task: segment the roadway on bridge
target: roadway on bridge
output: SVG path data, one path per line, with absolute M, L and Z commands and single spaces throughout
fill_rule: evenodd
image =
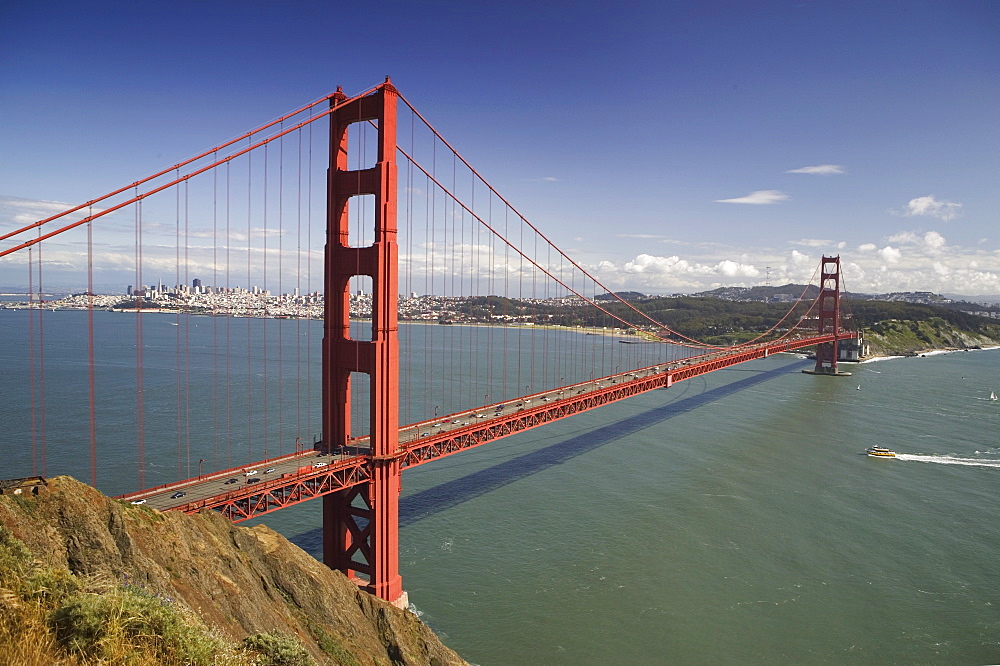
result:
M 212 499 L 233 491 L 252 491 L 254 486 L 267 486 L 269 481 L 307 474 L 321 475 L 325 469 L 352 458 L 368 456 L 368 436 L 351 440 L 350 447 L 336 448 L 332 453 L 310 450 L 167 484 L 125 495 L 122 499 L 164 511 L 175 509 L 190 503 Z M 419 440 L 443 435 L 475 424 L 482 425 L 541 404 L 553 405 L 616 384 L 648 377 L 661 372 L 659 365 L 526 396 L 498 404 L 460 412 L 405 426 L 400 429 L 399 440 L 401 447 Z M 670 366 L 682 365 L 687 361 L 681 361 Z
M 123 495 L 118 498 L 165 511 L 204 501 L 224 499 L 228 494 L 245 498 L 284 484 L 319 477 L 370 456 L 368 436 L 351 440 L 347 447 L 336 447 L 332 452 L 308 450 L 284 456 Z M 626 385 L 632 382 L 639 383 L 655 375 L 662 375 L 667 386 L 667 377 L 694 365 L 700 373 L 710 371 L 712 362 L 730 355 L 723 351 L 715 351 L 678 360 L 663 366 L 654 366 L 612 375 L 518 398 L 498 404 L 455 413 L 402 427 L 399 432 L 400 453 L 419 442 L 431 443 L 452 436 L 457 431 L 479 429 L 493 421 L 501 421 L 523 411 L 579 401 L 580 396 L 603 390 L 615 385 Z M 816 340 L 797 340 L 777 345 L 788 351 Z M 773 343 L 762 343 L 743 350 L 772 347 Z M 674 381 L 686 379 L 683 372 Z M 783 353 L 773 347 L 771 353 Z

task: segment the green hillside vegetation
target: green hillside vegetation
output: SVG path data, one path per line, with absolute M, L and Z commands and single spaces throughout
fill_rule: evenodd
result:
M 525 322 L 571 326 L 615 328 L 623 326 L 611 314 L 633 322 L 640 320 L 636 310 L 665 325 L 682 335 L 713 344 L 730 345 L 750 340 L 768 329 L 792 308 L 793 303 L 769 303 L 761 301 L 736 301 L 719 298 L 690 296 L 638 298 L 627 303 L 602 301 L 609 315 L 581 305 L 560 305 L 544 302 L 529 302 L 492 296 L 468 299 L 458 310 L 478 321 L 494 321 L 499 318 L 515 318 Z M 842 315 L 847 326 L 853 325 L 872 334 L 869 339 L 879 353 L 890 351 L 908 352 L 931 348 L 962 348 L 1000 343 L 1000 321 L 966 313 L 954 307 L 881 300 L 844 299 Z M 804 315 L 809 304 L 796 304 L 792 315 L 778 331 L 782 332 Z
M 857 327 L 864 330 L 874 355 L 911 354 L 930 349 L 962 349 L 1000 344 L 1000 324 L 996 320 L 969 314 L 949 307 L 921 304 L 867 300 L 848 302 L 849 310 Z
M 875 355 L 890 355 L 911 354 L 930 349 L 962 349 L 1000 344 L 1000 338 L 995 330 L 980 326 L 978 332 L 961 329 L 939 317 L 933 317 L 925 321 L 907 320 L 887 320 L 877 322 L 866 330 L 866 337 Z
M 303 648 L 289 637 L 276 635 L 268 637 L 276 646 L 265 646 L 258 635 L 241 644 L 227 641 L 210 631 L 196 615 L 139 585 L 99 577 L 81 578 L 64 569 L 46 565 L 5 527 L 0 524 L 0 594 L 4 607 L 0 620 L 0 664 L 64 664 L 69 665 L 97 663 L 128 664 L 189 664 L 198 665 L 307 664 L 314 663 Z

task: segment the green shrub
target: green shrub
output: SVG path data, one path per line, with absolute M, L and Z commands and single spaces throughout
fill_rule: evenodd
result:
M 76 580 L 68 570 L 50 568 L 35 559 L 33 553 L 4 526 L 0 526 L 0 587 L 11 590 L 25 600 L 33 600 L 53 604 L 78 590 L 79 586 Z
M 244 648 L 257 652 L 260 656 L 257 662 L 260 666 L 314 666 L 315 662 L 301 645 L 291 637 L 278 633 L 259 633 L 246 637 L 243 641 Z
M 5 527 L 0 524 L 0 583 L 5 586 L 25 575 L 30 567 L 33 560 L 33 555 L 21 541 L 15 538 L 11 532 Z
M 185 621 L 180 612 L 172 603 L 131 587 L 107 591 L 104 595 L 76 594 L 50 614 L 49 620 L 58 640 L 68 651 L 90 659 L 127 662 L 131 653 L 170 663 L 211 664 L 213 654 L 222 646 L 199 627 L 193 627 Z

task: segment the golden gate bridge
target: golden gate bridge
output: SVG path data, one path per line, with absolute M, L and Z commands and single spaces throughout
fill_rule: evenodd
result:
M 1 235 L 0 262 L 26 272 L 28 295 L 25 346 L 26 371 L 12 404 L 23 405 L 25 439 L 31 439 L 31 473 L 44 475 L 56 436 L 46 426 L 48 413 L 71 408 L 58 392 L 69 383 L 87 395 L 74 440 L 88 439 L 91 484 L 103 465 L 135 467 L 135 486 L 120 498 L 163 510 L 216 511 L 237 522 L 315 498 L 323 498 L 323 560 L 385 600 L 405 600 L 398 564 L 398 507 L 401 471 L 594 408 L 771 354 L 816 346 L 815 375 L 837 375 L 838 341 L 856 336 L 841 321 L 839 257 L 821 257 L 816 299 L 799 298 L 767 332 L 745 343 L 719 347 L 679 334 L 609 288 L 557 246 L 491 186 L 387 80 L 350 98 L 341 89 L 144 179 Z M 111 376 L 93 316 L 100 309 L 94 277 L 127 276 L 132 284 L 113 325 L 129 333 L 132 405 L 101 406 Z M 76 298 L 86 313 L 74 377 L 53 366 L 52 311 L 42 289 L 76 271 L 86 276 L 87 290 Z M 166 441 L 176 442 L 176 473 L 153 472 L 146 448 L 161 452 Z M 176 327 L 173 350 L 152 348 L 149 327 L 166 319 Z M 104 452 L 109 429 L 130 442 L 129 451 Z M 579 324 L 560 322 L 543 306 L 558 302 Z M 309 311 L 322 312 L 322 334 L 314 341 Z M 194 320 L 211 322 L 211 333 L 191 329 Z M 174 278 L 174 288 L 163 288 L 163 276 Z M 172 413 L 164 426 L 164 403 Z

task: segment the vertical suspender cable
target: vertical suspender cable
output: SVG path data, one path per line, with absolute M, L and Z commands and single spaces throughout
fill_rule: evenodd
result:
M 268 410 L 267 397 L 267 368 L 268 363 L 267 346 L 267 325 L 270 314 L 268 310 L 269 295 L 267 288 L 267 261 L 268 211 L 268 145 L 264 145 L 263 181 L 262 246 L 262 275 L 261 298 L 263 302 L 263 315 L 261 320 L 262 352 L 262 398 L 263 406 L 261 410 L 264 460 L 268 459 L 268 445 L 267 414 Z
M 219 440 L 221 436 L 219 420 L 219 408 L 218 329 L 218 316 L 212 316 L 212 327 L 213 391 L 213 407 L 213 470 L 219 470 Z M 213 315 L 217 314 L 217 308 L 219 287 L 218 270 L 218 169 L 213 169 L 213 206 L 212 210 L 213 228 L 213 256 L 212 260 L 213 270 L 212 284 L 211 288 L 214 292 L 212 303 Z M 213 161 L 217 160 L 217 155 L 213 155 Z
M 312 231 L 312 199 L 313 171 L 313 125 L 310 121 L 307 148 L 307 213 L 306 217 L 307 237 L 307 263 L 306 267 L 307 281 L 307 292 L 311 294 L 311 290 L 313 266 L 313 254 L 311 241 Z M 313 432 L 313 417 L 312 384 L 311 378 L 313 361 L 312 336 L 313 323 L 311 315 L 307 324 L 306 341 L 307 345 L 306 374 L 306 397 L 307 411 L 306 428 L 311 437 L 310 441 L 314 441 Z M 310 109 L 309 113 L 310 119 L 313 113 Z
M 437 225 L 437 189 L 434 185 L 429 183 L 431 195 L 429 199 L 430 209 L 430 244 L 431 259 L 426 271 L 430 274 L 431 285 L 427 293 L 434 296 L 434 272 L 437 267 L 438 257 L 435 229 Z M 431 146 L 431 171 L 437 180 L 437 143 L 433 142 Z M 427 346 L 431 372 L 440 373 L 441 369 L 434 366 L 434 343 L 433 338 Z M 441 393 L 437 398 L 444 403 L 445 388 L 444 384 L 446 375 L 441 372 Z M 442 405 L 446 414 L 448 413 L 448 404 Z
M 190 324 L 191 320 L 190 311 L 186 309 L 184 319 L 184 420 L 185 430 L 184 434 L 186 454 L 186 478 L 191 478 L 192 474 L 191 465 L 191 429 L 190 396 L 191 387 L 190 376 Z M 190 248 L 189 229 L 189 181 L 185 179 L 184 184 L 184 283 L 185 287 L 193 290 L 189 272 L 189 252 Z
M 30 378 L 31 426 L 32 461 L 32 475 L 39 475 L 39 464 L 37 430 L 36 393 L 35 347 L 34 323 L 35 319 L 34 286 L 33 288 L 34 278 L 33 247 L 28 247 L 28 254 L 28 319 L 28 335 Z
M 507 341 L 509 326 L 509 319 L 505 319 L 503 326 L 502 353 L 503 383 L 502 381 L 504 395 L 513 398 L 520 394 L 515 391 L 510 393 L 508 385 L 508 365 L 507 361 L 508 349 Z M 509 287 L 509 245 L 504 244 L 503 277 L 503 299 L 505 314 L 509 307 L 510 292 Z M 504 238 L 508 237 L 509 212 L 509 208 L 504 208 Z
M 143 296 L 135 295 L 135 302 L 136 313 L 135 320 L 136 346 L 136 416 L 137 422 L 136 433 L 138 468 L 138 484 L 140 489 L 145 489 L 144 428 L 143 346 L 142 309 L 142 299 L 144 295 L 142 280 L 142 201 L 137 201 L 136 206 L 135 228 L 136 260 L 136 277 L 134 289 Z
M 181 308 L 179 304 L 175 312 L 175 366 L 174 370 L 175 382 L 176 441 L 176 462 L 177 468 L 176 479 L 182 479 L 182 455 L 181 451 L 182 443 L 181 376 L 182 372 L 181 355 Z M 175 289 L 178 299 L 184 298 L 184 285 L 181 278 L 180 268 L 181 264 L 180 257 L 181 244 L 180 239 L 180 188 L 175 188 Z M 179 176 L 179 170 L 174 176 Z
M 283 190 L 284 186 L 283 175 L 284 143 L 284 135 L 279 139 L 278 192 L 278 277 L 277 292 L 283 315 L 287 313 L 288 305 L 283 292 L 283 237 L 284 233 L 283 224 Z M 278 379 L 277 383 L 278 391 L 278 456 L 282 455 L 283 451 L 283 377 L 283 360 L 284 356 L 283 337 L 284 321 L 279 319 L 278 324 Z
M 97 484 L 96 471 L 96 429 L 95 406 L 95 372 L 93 315 L 94 305 L 92 224 L 87 223 L 88 287 L 87 291 L 88 345 L 88 383 L 89 403 L 90 469 L 91 486 L 96 488 Z
M 231 351 L 232 347 L 231 324 L 233 315 L 226 316 L 225 333 L 225 373 L 226 407 L 226 468 L 232 468 L 232 426 L 231 393 L 232 380 L 231 371 Z M 233 239 L 231 225 L 231 173 L 230 162 L 226 162 L 226 192 L 225 213 L 226 223 L 225 266 L 225 279 L 227 298 L 231 303 L 234 295 L 232 289 L 231 272 L 231 248 Z
M 495 402 L 499 403 L 505 399 L 502 387 L 499 391 L 495 391 L 494 382 L 494 365 L 495 349 L 493 344 L 494 336 L 494 329 L 497 319 L 494 313 L 495 304 L 490 302 L 489 315 L 491 320 L 487 330 L 487 357 L 488 361 L 487 382 Z M 495 240 L 492 234 L 487 233 L 489 245 L 487 252 L 487 296 L 493 296 L 494 274 L 495 267 L 494 262 L 494 254 Z M 487 189 L 487 217 L 490 227 L 494 229 L 492 217 L 493 194 Z
M 424 237 L 424 292 L 427 298 L 432 298 L 432 249 L 430 239 L 432 232 L 431 210 L 432 186 L 429 178 L 425 177 Z M 423 371 L 422 371 L 424 387 L 423 393 L 425 397 L 425 413 L 430 414 L 431 403 L 426 401 L 429 397 L 432 402 L 439 398 L 432 389 L 433 385 L 431 381 L 433 369 L 431 362 L 432 354 L 430 339 L 429 320 L 422 328 L 423 336 Z M 436 407 L 433 411 L 436 418 L 437 414 Z
M 524 328 L 518 324 L 517 335 L 517 389 L 520 393 L 521 387 L 521 365 L 524 359 L 524 353 L 522 349 L 522 345 L 524 340 Z M 518 299 L 524 299 L 524 255 L 519 255 L 517 271 L 517 295 Z M 522 221 L 517 223 L 520 230 L 518 242 L 518 247 L 524 247 L 524 222 Z M 531 384 L 526 384 L 524 388 L 524 395 L 530 393 Z
M 301 288 L 302 270 L 302 133 L 301 128 L 297 133 L 297 201 L 296 216 L 297 226 L 296 239 L 297 243 L 296 266 L 296 293 L 297 299 L 303 296 Z M 302 316 L 298 315 L 296 321 L 296 442 L 300 444 L 302 433 L 302 365 L 301 342 L 302 338 L 301 327 Z M 303 306 L 302 311 L 306 311 Z M 300 305 L 297 301 L 296 306 Z
M 406 271 L 403 279 L 405 300 L 411 298 L 413 290 L 413 165 L 407 160 L 406 165 L 405 209 L 406 237 Z M 400 354 L 404 362 L 404 384 L 402 394 L 407 397 L 404 404 L 404 423 L 409 423 L 426 418 L 426 409 L 419 420 L 413 417 L 413 387 L 412 383 L 413 371 L 413 358 L 414 350 L 412 336 L 414 327 L 410 324 L 402 328 L 401 347 L 405 352 Z M 410 152 L 413 153 L 414 139 L 414 117 L 411 112 Z
M 252 442 L 253 435 L 252 418 L 252 329 L 252 319 L 250 311 L 245 313 L 246 323 L 246 394 L 247 456 L 246 460 L 247 464 L 253 461 Z M 247 152 L 247 231 L 246 235 L 247 249 L 247 300 L 248 304 L 253 293 L 251 262 L 252 258 L 252 166 L 253 156 L 252 152 Z
M 39 411 L 41 462 L 41 475 L 45 477 L 47 468 L 46 441 L 46 420 L 45 387 L 44 342 L 44 295 L 42 275 L 43 262 L 42 253 L 42 244 L 38 243 L 38 259 L 37 263 L 39 304 L 38 321 L 38 362 L 39 372 L 38 376 L 39 394 Z M 41 227 L 39 227 L 39 235 L 41 235 Z

